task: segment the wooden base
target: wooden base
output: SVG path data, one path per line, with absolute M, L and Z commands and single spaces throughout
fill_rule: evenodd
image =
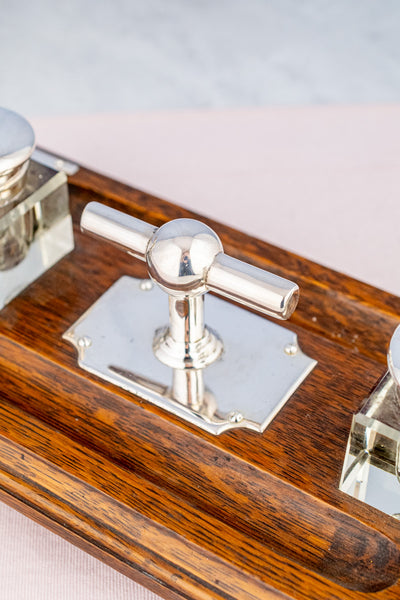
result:
M 286 326 L 297 333 L 302 349 L 319 364 L 263 434 L 240 429 L 214 437 L 78 368 L 74 349 L 60 337 L 103 292 L 123 274 L 145 277 L 145 266 L 78 231 L 81 210 L 90 199 L 100 201 L 157 225 L 173 218 L 197 215 L 83 169 L 71 178 L 70 190 L 77 249 L 34 283 L 0 313 L 0 338 L 2 393 L 0 408 L 0 494 L 2 499 L 166 598 L 223 599 L 295 598 L 313 599 L 400 598 L 399 522 L 337 490 L 352 416 L 385 369 L 387 344 L 400 316 L 400 299 L 213 222 L 207 221 L 219 234 L 227 253 L 298 282 L 302 294 L 299 308 Z

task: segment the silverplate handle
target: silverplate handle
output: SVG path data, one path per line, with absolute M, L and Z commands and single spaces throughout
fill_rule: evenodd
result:
M 297 305 L 299 292 L 298 284 L 224 254 L 222 244 L 215 232 L 203 223 L 190 219 L 177 219 L 169 222 L 158 228 L 148 223 L 96 202 L 91 202 L 84 209 L 81 220 L 81 229 L 108 241 L 137 258 L 147 263 L 150 275 L 155 282 L 171 296 L 181 298 L 194 298 L 210 291 L 267 315 L 280 319 L 290 318 Z

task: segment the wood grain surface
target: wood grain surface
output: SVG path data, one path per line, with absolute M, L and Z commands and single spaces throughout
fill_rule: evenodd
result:
M 387 345 L 400 316 L 400 299 L 207 219 L 202 219 L 215 229 L 229 254 L 298 282 L 301 292 L 299 307 L 286 326 L 296 332 L 302 349 L 319 363 L 263 434 L 238 429 L 215 437 L 79 368 L 73 347 L 62 339 L 62 334 L 121 275 L 146 276 L 145 266 L 106 244 L 81 234 L 77 225 L 85 203 L 95 199 L 157 225 L 178 217 L 197 217 L 188 211 L 81 168 L 71 180 L 70 193 L 77 248 L 0 312 L 0 340 L 2 392 L 0 407 L 0 492 L 2 499 L 167 598 L 212 599 L 292 598 L 301 600 L 373 598 L 392 600 L 400 597 L 399 522 L 337 490 L 352 416 L 385 369 Z

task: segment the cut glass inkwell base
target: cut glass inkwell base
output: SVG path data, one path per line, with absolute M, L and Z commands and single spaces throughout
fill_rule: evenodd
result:
M 345 459 L 340 489 L 345 492 L 393 516 L 400 518 L 399 443 L 400 439 L 400 406 L 395 383 L 387 373 L 359 412 L 354 416 Z
M 389 370 L 378 384 L 357 414 L 353 418 L 340 485 L 341 490 L 366 503 L 396 518 L 400 518 L 400 398 L 399 375 L 400 328 L 397 328 L 392 338 L 388 355 L 388 364 Z
M 16 205 L 0 217 L 0 258 L 10 255 L 10 240 L 18 240 L 20 257 L 8 268 L 0 267 L 0 308 L 4 307 L 26 287 L 73 249 L 74 245 L 72 222 L 69 210 L 69 199 L 66 173 L 55 171 L 31 160 L 28 170 L 25 187 Z

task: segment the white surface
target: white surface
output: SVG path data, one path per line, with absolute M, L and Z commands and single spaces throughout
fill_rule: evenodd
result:
M 0 88 L 2 105 L 29 115 L 56 115 L 105 111 L 123 111 L 288 104 L 400 102 L 400 3 L 396 0 L 301 0 L 200 0 L 189 2 L 185 0 L 100 0 L 96 2 L 39 0 L 0 0 Z
M 0 600 L 157 600 L 158 597 L 102 563 L 0 502 L 0 537 L 1 541 L 0 564 Z

